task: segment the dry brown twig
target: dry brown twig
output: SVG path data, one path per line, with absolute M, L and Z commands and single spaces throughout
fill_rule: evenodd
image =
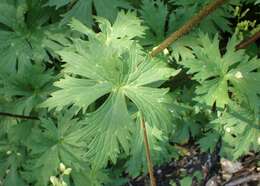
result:
M 252 174 L 248 176 L 240 178 L 237 179 L 226 184 L 224 185 L 227 186 L 236 186 L 241 184 L 250 182 L 251 181 L 259 181 L 260 179 L 260 173 L 256 173 L 258 174 Z

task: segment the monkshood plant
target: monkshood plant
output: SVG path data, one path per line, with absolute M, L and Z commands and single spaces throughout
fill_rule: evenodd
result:
M 220 156 L 231 159 L 237 159 L 251 151 L 259 151 L 260 140 L 259 117 L 260 99 L 260 61 L 258 57 L 257 45 L 253 44 L 259 37 L 259 25 L 250 21 L 251 30 L 245 29 L 245 23 L 238 22 L 245 16 L 238 7 L 248 3 L 257 5 L 260 1 L 226 1 L 222 0 L 210 1 L 177 0 L 164 2 L 160 0 L 42 0 L 35 1 L 26 0 L 1 0 L 0 6 L 0 186 L 25 186 L 29 185 L 42 186 L 77 186 L 124 185 L 128 180 L 149 172 L 150 178 L 150 185 L 155 186 L 156 182 L 153 171 L 154 166 L 158 166 L 180 156 L 178 145 L 186 144 L 191 138 L 204 152 L 213 152 L 221 142 Z M 231 26 L 230 19 L 239 16 L 236 28 Z M 223 45 L 223 32 L 230 36 Z

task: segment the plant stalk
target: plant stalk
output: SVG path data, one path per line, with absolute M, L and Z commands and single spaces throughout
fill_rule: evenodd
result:
M 253 43 L 260 38 L 260 32 L 258 32 L 256 33 L 250 37 L 248 38 L 247 38 L 241 42 L 236 46 L 236 50 L 243 49 L 247 48 L 249 45 Z
M 153 170 L 153 165 L 151 157 L 149 144 L 148 139 L 145 123 L 144 118 L 145 117 L 141 116 L 141 126 L 143 130 L 144 141 L 146 156 L 148 169 L 150 180 L 150 185 L 152 186 L 156 186 L 156 181 Z
M 39 118 L 34 116 L 28 116 L 15 114 L 4 112 L 0 112 L 0 116 L 9 117 L 17 118 L 22 119 L 37 120 L 39 120 Z
M 190 31 L 197 25 L 206 17 L 211 13 L 216 10 L 219 6 L 223 5 L 227 0 L 213 0 L 212 3 L 209 4 L 200 10 L 198 14 L 193 17 L 188 21 L 179 29 L 175 32 L 174 32 L 167 38 L 158 46 L 153 50 L 150 52 L 150 56 L 153 57 L 155 56 L 169 46 L 175 41 Z

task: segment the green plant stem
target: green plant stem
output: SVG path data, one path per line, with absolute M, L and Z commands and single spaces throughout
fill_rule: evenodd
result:
M 150 185 L 152 186 L 156 186 L 156 180 L 154 176 L 153 168 L 153 164 L 151 158 L 150 150 L 147 134 L 146 127 L 143 115 L 141 117 L 141 126 L 143 130 L 144 143 L 146 155 L 148 169 L 150 180 Z
M 193 17 L 188 21 L 179 29 L 175 32 L 174 32 L 159 45 L 160 46 L 155 47 L 155 49 L 150 52 L 150 56 L 153 57 L 160 53 L 161 52 L 166 48 L 172 44 L 173 42 L 177 40 L 184 35 L 190 31 L 197 25 L 206 17 L 211 13 L 216 10 L 219 6 L 223 5 L 227 0 L 213 0 L 212 3 L 209 4 L 200 10 L 198 14 Z
M 39 118 L 34 116 L 28 116 L 15 114 L 4 112 L 0 112 L 0 116 L 9 117 L 17 118 L 24 119 L 35 120 L 39 120 Z

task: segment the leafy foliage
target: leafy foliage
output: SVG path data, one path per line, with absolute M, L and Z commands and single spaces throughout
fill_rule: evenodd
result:
M 122 8 L 128 9 L 132 7 L 126 2 L 128 1 L 120 0 L 104 0 L 106 1 L 100 0 L 77 0 L 73 2 L 69 0 L 49 0 L 47 4 L 46 5 L 50 6 L 54 6 L 58 8 L 65 6 L 71 6 L 71 9 L 63 15 L 63 19 L 60 24 L 64 24 L 70 22 L 72 17 L 76 18 L 90 27 L 93 23 L 93 19 L 92 4 L 95 8 L 95 10 L 98 16 L 107 18 L 108 20 L 113 21 L 116 19 L 119 9 Z
M 236 40 L 234 36 L 227 44 L 225 55 L 221 55 L 219 48 L 219 42 L 217 36 L 215 36 L 213 41 L 210 40 L 208 36 L 203 36 L 200 38 L 201 42 L 201 46 L 194 48 L 194 51 L 196 55 L 195 59 L 186 60 L 183 64 L 190 69 L 187 73 L 194 74 L 193 79 L 199 82 L 202 86 L 197 87 L 196 92 L 198 96 L 196 100 L 200 102 L 212 106 L 215 102 L 217 107 L 223 108 L 230 100 L 229 92 L 233 92 L 234 96 L 239 95 L 244 96 L 244 101 L 248 101 L 253 106 L 258 107 L 253 103 L 257 103 L 259 91 L 258 83 L 259 85 L 259 72 L 255 72 L 256 69 L 259 68 L 259 61 L 257 58 L 249 59 L 249 57 L 245 55 L 243 50 L 236 51 Z M 250 94 L 244 86 L 252 86 L 250 89 Z M 232 83 L 232 87 L 229 86 L 228 82 Z
M 222 155 L 231 159 L 236 159 L 245 153 L 253 149 L 258 152 L 260 143 L 256 142 L 259 140 L 259 126 L 258 128 L 259 120 L 259 114 L 254 113 L 252 109 L 246 107 L 244 108 L 237 105 L 233 105 L 227 110 L 229 111 L 224 112 L 222 116 L 217 119 L 213 121 L 210 127 L 211 129 L 206 136 L 199 140 L 199 143 L 204 150 L 211 149 L 211 152 L 218 141 L 221 135 L 223 142 L 221 150 Z
M 52 92 L 54 88 L 53 88 L 52 84 L 55 78 L 53 73 L 51 70 L 45 71 L 43 66 L 37 65 L 32 65 L 29 63 L 23 66 L 25 67 L 21 69 L 16 73 L 12 73 L 0 74 L 3 80 L 2 82 L 3 88 L 0 89 L 0 93 L 4 96 L 16 102 L 16 113 L 21 114 L 28 114 L 40 103 L 46 99 L 48 95 Z
M 134 43 L 132 38 L 143 35 L 141 30 L 145 30 L 140 25 L 140 21 L 134 19 L 128 24 L 123 24 L 124 20 L 130 19 L 134 16 L 130 13 L 120 13 L 113 26 L 103 19 L 98 19 L 99 25 L 102 32 L 97 34 L 87 34 L 89 41 L 80 40 L 59 53 L 65 63 L 64 72 L 80 76 L 78 77 L 66 76 L 56 84 L 61 89 L 53 93 L 51 98 L 46 101 L 43 105 L 50 108 L 55 107 L 61 108 L 67 105 L 73 104 L 86 110 L 90 104 L 102 96 L 110 93 L 108 97 L 101 107 L 87 117 L 86 121 L 87 125 L 85 130 L 90 141 L 89 146 L 90 150 L 87 153 L 87 157 L 93 162 L 93 166 L 99 168 L 105 165 L 108 159 L 115 163 L 120 150 L 118 145 L 122 146 L 125 152 L 129 152 L 129 144 L 132 121 L 127 108 L 127 103 L 130 99 L 144 115 L 150 125 L 161 129 L 167 131 L 171 123 L 171 116 L 169 111 L 165 104 L 170 104 L 170 99 L 166 96 L 167 90 L 145 86 L 154 82 L 166 80 L 171 76 L 175 75 L 179 72 L 168 67 L 166 63 L 158 59 L 150 59 L 143 54 L 139 45 Z M 80 30 L 77 30 L 78 26 L 74 20 L 73 28 L 78 31 L 85 30 L 89 30 L 82 25 Z M 80 50 L 73 51 L 74 45 L 79 45 Z M 85 94 L 75 96 L 77 91 Z M 97 56 L 97 50 L 101 55 Z M 89 92 L 89 96 L 84 93 Z M 105 144 L 109 141 L 109 145 Z M 115 135 L 111 136 L 112 132 Z M 96 91 L 90 91 L 92 89 Z
M 181 155 L 177 146 L 187 144 L 191 139 L 205 152 L 212 152 L 220 145 L 220 156 L 231 159 L 237 159 L 251 151 L 258 152 L 260 148 L 259 124 L 260 114 L 260 62 L 257 54 L 259 46 L 255 45 L 244 50 L 237 50 L 236 46 L 241 38 L 240 31 L 245 37 L 258 31 L 257 25 L 250 31 L 242 24 L 245 18 L 241 15 L 237 21 L 237 26 L 232 22 L 236 17 L 237 6 L 259 6 L 259 1 L 231 0 L 211 14 L 188 34 L 174 42 L 164 53 L 152 58 L 148 52 L 197 13 L 200 9 L 211 1 L 176 0 L 172 1 L 152 0 L 56 0 L 1 0 L 0 6 L 0 185 L 7 186 L 46 185 L 80 186 L 123 185 L 131 179 L 147 172 L 143 129 L 140 123 L 144 118 L 153 165 L 159 166 Z M 192 182 L 190 177 L 184 177 L 180 183 L 185 184 Z
M 2 70 L 14 72 L 18 65 L 18 68 L 23 68 L 31 59 L 39 62 L 43 60 L 43 59 L 48 60 L 48 56 L 47 52 L 53 54 L 53 49 L 57 49 L 58 45 L 52 41 L 52 36 L 56 35 L 56 37 L 64 37 L 60 33 L 61 30 L 55 24 L 47 25 L 46 27 L 46 22 L 51 18 L 51 14 L 44 14 L 45 11 L 50 11 L 51 9 L 42 7 L 42 2 L 38 3 L 35 1 L 20 1 L 17 3 L 14 1 L 9 1 L 5 0 L 0 2 L 0 23 L 4 25 L 0 29 L 0 39 L 1 62 Z

